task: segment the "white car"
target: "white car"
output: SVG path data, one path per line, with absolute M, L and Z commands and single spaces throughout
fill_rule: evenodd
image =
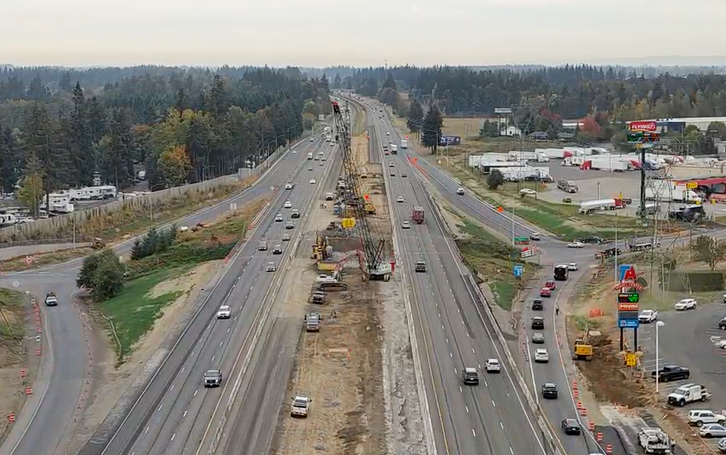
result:
M 296 150 L 292 150 L 292 154 L 297 154 L 297 151 Z
M 287 183 L 285 186 L 285 190 L 292 190 L 293 188 L 293 187 L 292 183 Z
M 218 310 L 217 315 L 217 319 L 229 319 L 231 315 L 231 310 L 229 306 L 227 305 L 222 305 Z
M 718 424 L 707 424 L 702 426 L 699 432 L 699 435 L 704 438 L 721 437 L 726 437 L 726 427 Z
M 395 167 L 395 163 L 391 161 L 390 163 L 389 161 L 389 167 Z
M 464 195 L 465 193 L 465 191 L 463 187 L 458 187 L 456 191 L 456 194 L 460 195 Z
M 723 425 L 726 421 L 726 417 L 723 415 L 715 413 L 710 410 L 690 410 L 688 413 L 688 423 L 700 427 L 706 424 L 718 424 Z
M 654 310 L 647 309 L 641 311 L 638 317 L 639 322 L 644 323 L 651 323 L 657 320 L 658 318 L 658 312 Z
M 275 222 L 282 222 L 283 220 L 283 218 L 282 214 L 277 214 L 275 217 Z
M 697 307 L 697 303 L 696 299 L 688 298 L 681 300 L 675 304 L 674 308 L 678 311 L 682 311 L 692 309 L 696 309 Z
M 719 340 L 716 344 L 717 347 L 721 349 L 726 349 L 726 340 Z
M 316 180 L 315 179 L 311 179 L 309 183 L 311 184 L 315 184 L 316 182 Z
M 573 262 L 568 264 L 568 270 L 571 271 L 577 271 L 578 269 L 578 264 Z
M 567 245 L 568 248 L 582 248 L 586 245 L 584 243 L 577 241 L 569 243 Z
M 275 272 L 276 270 L 276 266 L 274 262 L 269 262 L 266 266 L 266 272 Z
M 397 203 L 404 203 L 405 201 L 403 197 L 402 196 L 398 196 L 397 199 Z
M 292 207 L 292 205 L 290 201 L 286 201 L 284 204 L 284 208 L 288 209 Z
M 311 137 L 309 140 L 309 142 L 314 142 L 314 138 Z
M 501 365 L 498 359 L 489 359 L 486 361 L 485 368 L 486 372 L 500 372 L 501 370 Z
M 386 134 L 388 136 L 390 136 L 390 132 L 387 131 Z
M 402 229 L 410 229 L 410 222 L 406 220 L 405 219 L 402 223 Z
M 535 362 L 540 363 L 547 363 L 549 360 L 548 351 L 545 349 L 540 348 L 535 351 Z

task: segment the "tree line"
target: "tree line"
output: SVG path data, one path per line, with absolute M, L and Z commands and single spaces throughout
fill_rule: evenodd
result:
M 199 181 L 236 172 L 238 168 L 255 165 L 277 148 L 301 136 L 305 129 L 311 129 L 318 115 L 329 113 L 330 107 L 327 82 L 307 78 L 295 69 L 248 68 L 244 70 L 223 68 L 216 73 L 206 70 L 161 69 L 120 78 L 117 73 L 129 73 L 128 69 L 87 70 L 109 76 L 110 82 L 102 84 L 98 77 L 88 89 L 79 80 L 69 86 L 69 77 L 85 75 L 83 71 L 43 68 L 31 70 L 1 71 L 8 78 L 0 80 L 0 186 L 4 192 L 13 192 L 20 181 L 19 193 L 30 199 L 53 191 L 93 184 L 94 178 L 121 188 L 133 183 L 137 168 L 144 168 L 152 190 Z M 26 84 L 27 73 L 36 73 Z M 54 81 L 42 80 L 41 75 Z
M 346 88 L 352 89 L 366 96 L 377 96 L 391 76 L 400 89 L 409 92 L 410 96 L 425 104 L 435 101 L 446 116 L 492 115 L 495 108 L 534 105 L 542 105 L 564 119 L 579 119 L 596 112 L 607 113 L 611 120 L 622 121 L 647 118 L 726 116 L 726 74 L 690 74 L 678 77 L 667 72 L 648 77 L 635 73 L 632 69 L 583 65 L 557 67 L 545 67 L 519 71 L 509 69 L 491 70 L 473 70 L 463 67 L 439 67 L 427 68 L 405 67 L 359 69 L 345 79 L 333 75 L 332 89 Z

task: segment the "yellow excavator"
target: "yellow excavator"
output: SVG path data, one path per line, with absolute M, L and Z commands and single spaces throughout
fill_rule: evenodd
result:
M 594 346 L 598 346 L 602 336 L 601 332 L 597 331 L 592 331 L 587 326 L 582 336 L 582 337 L 577 338 L 574 343 L 572 356 L 574 360 L 582 360 L 589 361 L 593 358 Z
M 376 209 L 374 205 L 368 202 L 367 201 L 364 205 L 364 210 L 366 214 L 370 214 L 375 215 L 376 213 Z

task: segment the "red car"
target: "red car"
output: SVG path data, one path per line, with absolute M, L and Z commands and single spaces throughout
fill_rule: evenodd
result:
M 551 297 L 551 291 L 549 288 L 545 287 L 540 290 L 540 297 Z
M 556 288 L 556 283 L 553 281 L 547 281 L 544 286 L 546 288 L 551 290 L 555 290 Z

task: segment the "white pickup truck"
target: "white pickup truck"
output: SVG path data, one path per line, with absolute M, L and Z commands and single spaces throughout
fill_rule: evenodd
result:
M 291 415 L 292 417 L 296 417 L 307 418 L 312 400 L 312 399 L 304 396 L 296 396 L 292 398 Z
M 665 454 L 670 453 L 674 444 L 666 433 L 660 429 L 656 428 L 645 427 L 640 430 L 638 434 L 638 442 L 639 444 L 647 454 Z

